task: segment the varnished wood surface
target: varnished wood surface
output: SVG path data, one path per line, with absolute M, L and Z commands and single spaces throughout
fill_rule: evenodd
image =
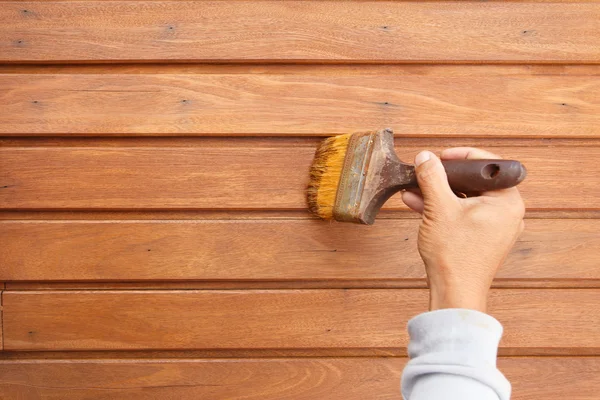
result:
M 67 2 L 46 1 L 42 2 L 0 2 L 0 20 L 5 21 L 0 30 L 1 62 L 16 62 L 171 61 L 278 61 L 441 62 L 487 61 L 492 62 L 599 62 L 600 54 L 596 39 L 600 34 L 600 8 L 596 2 L 565 2 L 540 4 L 525 2 L 391 2 L 369 1 L 354 2 L 320 1 L 214 1 L 207 2 L 147 1 L 97 1 Z
M 600 136 L 600 65 L 581 70 L 554 68 L 535 70 L 510 66 L 498 67 L 464 66 L 462 70 L 447 66 L 374 68 L 364 71 L 335 66 L 315 71 L 290 66 L 267 73 L 259 73 L 249 68 L 246 73 L 224 68 L 222 73 L 160 73 L 160 67 L 145 73 L 120 73 L 124 68 L 111 73 L 86 73 L 82 73 L 0 74 L 0 86 L 7 90 L 0 100 L 0 133 L 6 135 L 256 135 L 319 136 L 390 127 L 402 136 L 537 137 L 596 138 Z
M 201 398 L 275 400 L 285 399 L 308 400 L 319 398 L 350 400 L 379 399 L 400 400 L 399 384 L 401 371 L 406 363 L 406 358 L 310 358 L 306 359 L 207 359 L 185 360 L 178 359 L 126 360 L 115 359 L 107 360 L 44 360 L 0 361 L 0 389 L 4 395 L 19 398 L 36 397 L 50 400 L 115 399 L 157 399 L 172 398 L 196 400 Z M 600 382 L 600 359 L 596 357 L 517 357 L 498 359 L 499 367 L 512 383 L 513 398 L 521 400 L 560 399 L 592 400 L 595 396 Z
M 407 344 L 406 322 L 427 308 L 428 292 L 421 289 L 331 289 L 327 290 L 161 291 L 5 291 L 3 295 L 4 321 L 4 350 L 215 349 L 245 349 L 278 348 L 286 349 L 333 348 L 405 348 Z M 600 317 L 600 293 L 598 289 L 500 289 L 491 292 L 489 311 L 503 323 L 505 332 L 500 347 L 507 349 L 534 349 L 542 355 L 545 350 L 568 350 L 569 354 L 589 354 L 597 349 L 600 338 L 596 323 Z
M 306 209 L 305 190 L 308 180 L 308 171 L 313 158 L 314 148 L 306 147 L 248 148 L 242 147 L 186 148 L 54 148 L 35 147 L 19 148 L 0 148 L 0 207 L 7 209 L 220 209 L 246 210 L 267 209 Z M 572 148 L 538 147 L 498 147 L 493 150 L 500 155 L 522 161 L 528 169 L 528 177 L 520 187 L 528 209 L 577 209 L 598 210 L 600 203 L 600 187 L 595 166 L 600 156 L 600 147 Z M 437 151 L 436 141 L 431 141 L 429 147 L 425 142 L 421 148 L 397 147 L 397 152 L 401 159 L 410 161 L 419 150 L 426 148 Z M 387 209 L 406 209 L 398 195 L 385 204 Z
M 600 383 L 600 274 L 599 188 L 596 167 L 600 152 L 600 23 L 600 2 L 594 0 L 457 2 L 423 1 L 304 1 L 240 0 L 204 1 L 122 0 L 50 1 L 0 1 L 0 332 L 0 398 L 68 400 L 83 399 L 400 399 L 399 384 L 407 344 L 406 321 L 427 309 L 426 284 L 415 241 L 419 220 L 394 197 L 374 227 L 322 223 L 306 215 L 304 196 L 307 173 L 317 142 L 325 136 L 390 126 L 396 130 L 398 155 L 409 162 L 419 150 L 473 145 L 525 162 L 530 174 L 521 189 L 527 205 L 526 229 L 497 276 L 490 298 L 490 313 L 505 325 L 498 365 L 512 383 L 514 400 L 597 400 Z
M 402 285 L 396 280 L 407 280 L 403 285 L 423 286 L 425 274 L 416 246 L 419 219 L 380 220 L 372 227 L 300 219 L 286 220 L 168 220 L 146 221 L 135 220 L 73 221 L 0 221 L 0 279 L 8 281 L 126 281 L 203 280 L 254 281 L 258 280 L 312 282 L 317 285 L 365 285 Z M 553 280 L 555 285 L 587 285 L 583 281 L 600 280 L 600 232 L 595 219 L 533 219 L 526 221 L 526 229 L 497 275 L 497 285 L 507 285 L 507 281 L 518 280 L 522 286 L 535 281 Z

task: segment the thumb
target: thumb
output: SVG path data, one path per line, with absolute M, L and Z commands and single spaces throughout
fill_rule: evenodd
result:
M 440 160 L 436 155 L 429 151 L 423 151 L 415 157 L 416 175 L 419 186 L 423 196 L 425 212 L 429 210 L 434 211 L 437 209 L 446 209 L 451 206 L 458 203 L 458 197 L 454 194 L 449 185 L 447 176 L 444 168 Z

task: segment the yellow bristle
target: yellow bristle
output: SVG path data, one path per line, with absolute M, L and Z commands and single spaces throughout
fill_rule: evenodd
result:
M 310 180 L 307 191 L 307 195 L 309 211 L 323 219 L 333 219 L 333 211 L 337 192 L 347 150 L 348 142 L 352 134 L 348 134 L 329 138 L 323 141 L 317 150 L 314 159 L 310 172 Z

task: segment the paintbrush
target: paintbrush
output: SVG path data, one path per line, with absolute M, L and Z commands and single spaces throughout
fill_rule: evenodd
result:
M 310 180 L 307 192 L 309 211 L 323 219 L 366 224 L 373 224 L 376 216 L 383 204 L 394 194 L 405 189 L 418 188 L 414 165 L 402 162 L 395 153 L 393 131 L 389 129 L 383 129 L 378 131 L 343 135 L 328 138 L 317 148 L 310 172 Z M 526 168 L 517 160 L 444 160 L 443 164 L 451 187 L 457 193 L 468 194 L 508 188 L 519 184 L 526 177 Z

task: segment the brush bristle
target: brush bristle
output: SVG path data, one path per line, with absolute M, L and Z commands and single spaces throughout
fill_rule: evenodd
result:
M 333 219 L 333 210 L 335 205 L 336 197 L 349 141 L 351 134 L 347 134 L 329 138 L 323 141 L 316 151 L 313 163 L 310 172 L 310 180 L 307 191 L 307 195 L 309 211 L 320 218 L 328 220 Z

